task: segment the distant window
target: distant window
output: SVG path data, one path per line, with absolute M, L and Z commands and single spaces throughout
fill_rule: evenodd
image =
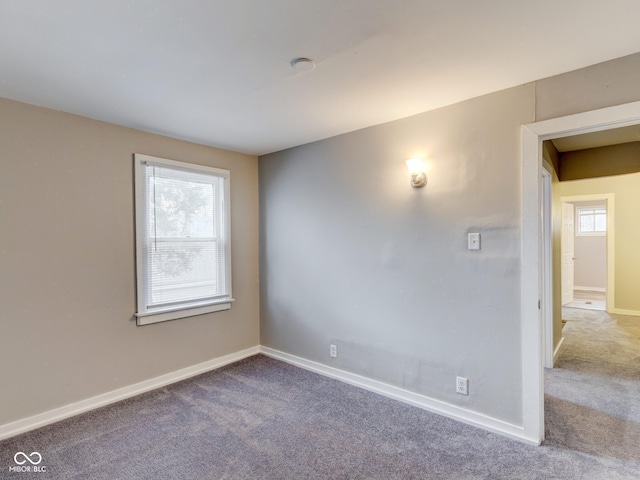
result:
M 578 207 L 577 211 L 578 220 L 577 224 L 578 228 L 578 235 L 582 235 L 586 236 L 593 235 L 606 235 L 607 219 L 606 209 L 603 207 Z
M 229 171 L 136 154 L 135 159 L 137 297 L 137 323 L 141 325 L 228 309 L 232 301 L 231 292 L 229 193 Z

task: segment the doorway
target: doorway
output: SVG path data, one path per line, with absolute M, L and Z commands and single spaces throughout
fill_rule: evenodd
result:
M 608 259 L 608 243 L 613 247 L 612 242 L 608 242 L 608 233 L 613 227 L 613 222 L 609 225 L 608 197 L 613 197 L 611 194 L 602 196 L 592 195 L 561 197 L 563 208 L 563 218 L 562 223 L 573 223 L 572 231 L 564 233 L 561 238 L 563 255 L 562 260 L 563 267 L 562 276 L 567 275 L 567 283 L 563 281 L 562 300 L 563 307 L 607 311 L 606 293 L 609 280 L 613 283 L 615 277 L 608 278 L 607 271 Z M 571 268 L 564 271 L 565 253 L 571 262 Z M 565 215 L 575 219 L 565 221 Z
M 522 308 L 523 386 L 523 437 L 540 444 L 544 439 L 544 377 L 543 373 L 544 357 L 543 352 L 547 352 L 545 337 L 545 324 L 542 312 L 552 310 L 541 308 L 541 302 L 551 301 L 546 293 L 548 289 L 544 279 L 545 265 L 543 252 L 544 232 L 540 213 L 543 207 L 542 142 L 546 140 L 579 134 L 609 130 L 620 127 L 640 124 L 640 101 L 627 104 L 534 123 L 522 127 L 523 150 L 522 229 Z M 613 293 L 608 288 L 607 295 L 610 299 Z

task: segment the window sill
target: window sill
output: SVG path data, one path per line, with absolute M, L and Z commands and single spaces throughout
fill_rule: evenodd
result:
M 231 309 L 231 303 L 236 300 L 232 298 L 227 298 L 218 302 L 204 305 L 188 307 L 182 307 L 178 309 L 165 309 L 151 312 L 135 313 L 137 326 L 141 326 L 156 323 L 182 318 L 227 310 Z

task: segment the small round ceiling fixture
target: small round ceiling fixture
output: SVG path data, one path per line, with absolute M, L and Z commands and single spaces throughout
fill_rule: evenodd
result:
M 311 59 L 303 57 L 296 57 L 291 60 L 290 64 L 293 69 L 297 72 L 304 72 L 313 70 L 316 66 L 315 62 Z

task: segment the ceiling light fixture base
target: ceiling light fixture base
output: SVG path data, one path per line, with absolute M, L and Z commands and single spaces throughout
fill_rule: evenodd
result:
M 296 57 L 291 60 L 290 64 L 293 69 L 297 72 L 304 72 L 313 70 L 315 68 L 316 64 L 312 59 L 304 57 Z

